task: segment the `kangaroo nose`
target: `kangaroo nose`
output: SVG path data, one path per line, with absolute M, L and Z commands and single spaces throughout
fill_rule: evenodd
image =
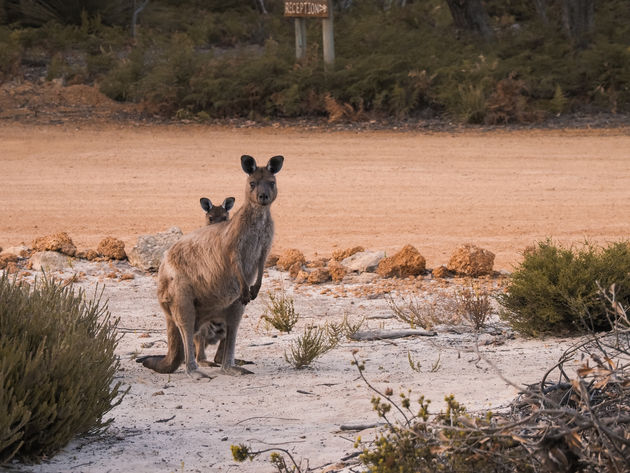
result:
M 258 199 L 261 201 L 265 201 L 268 200 L 268 194 L 266 193 L 259 193 L 258 195 Z

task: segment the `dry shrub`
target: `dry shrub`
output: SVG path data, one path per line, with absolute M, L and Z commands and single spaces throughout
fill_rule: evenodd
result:
M 335 123 L 341 121 L 360 121 L 364 115 L 364 109 L 362 101 L 357 109 L 348 103 L 340 103 L 328 93 L 327 93 L 324 98 L 325 109 L 328 114 L 328 123 Z
M 532 112 L 528 104 L 527 95 L 529 91 L 526 83 L 522 80 L 517 79 L 515 74 L 511 73 L 508 78 L 502 80 L 497 83 L 495 91 L 491 94 L 486 103 L 486 108 L 485 123 L 490 124 L 527 123 L 533 122 L 541 118 L 538 114 Z
M 270 292 L 268 294 L 268 300 L 265 302 L 266 306 L 261 319 L 269 324 L 281 332 L 290 333 L 293 328 L 299 319 L 299 314 L 296 313 L 294 307 L 294 301 L 292 297 L 288 296 L 283 289 L 278 296 Z
M 482 472 L 505 473 L 538 472 L 545 473 L 566 472 L 603 473 L 629 471 L 630 455 L 628 448 L 630 435 L 630 323 L 626 307 L 617 302 L 614 286 L 604 296 L 613 331 L 603 335 L 594 333 L 565 352 L 557 363 L 537 383 L 523 387 L 506 380 L 521 392 L 509 411 L 497 414 L 490 411 L 472 414 L 451 396 L 445 397 L 446 409 L 438 413 L 429 412 L 430 402 L 420 395 L 417 410 L 412 410 L 410 394 L 401 393 L 399 402 L 394 399 L 392 390 L 379 391 L 363 376 L 364 365 L 352 356 L 363 380 L 376 395 L 372 400 L 373 408 L 388 426 L 364 451 L 360 458 L 372 473 L 471 473 Z M 577 360 L 583 361 L 573 376 L 569 376 Z
M 330 332 L 326 326 L 322 327 L 313 325 L 309 325 L 305 329 L 303 333 L 291 344 L 289 353 L 285 352 L 285 360 L 295 368 L 300 369 L 309 365 L 317 358 L 333 349 L 337 346 L 339 341 L 335 334 Z
M 411 295 L 407 298 L 401 297 L 398 303 L 391 294 L 385 298 L 388 305 L 398 320 L 408 324 L 412 328 L 420 327 L 427 330 L 433 328 L 434 326 L 444 324 L 455 325 L 461 322 L 461 319 L 454 307 L 454 301 L 446 297 L 439 297 L 432 301 L 427 301 L 421 300 L 417 295 Z
M 455 308 L 460 315 L 471 324 L 473 328 L 477 331 L 484 327 L 486 321 L 492 310 L 489 291 L 478 283 L 469 280 L 466 286 L 456 291 L 455 298 Z

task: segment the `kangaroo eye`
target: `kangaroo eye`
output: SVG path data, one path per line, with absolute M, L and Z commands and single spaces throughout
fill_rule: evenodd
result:
M 275 182 L 270 182 L 269 184 L 272 189 L 275 187 Z
M 256 183 L 254 182 L 250 182 L 250 187 L 252 190 L 256 187 Z

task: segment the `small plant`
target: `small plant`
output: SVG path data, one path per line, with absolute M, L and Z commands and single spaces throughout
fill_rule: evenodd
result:
M 84 293 L 49 279 L 29 285 L 9 279 L 5 273 L 0 278 L 0 381 L 0 465 L 16 457 L 26 461 L 52 455 L 62 448 L 75 436 L 105 429 L 111 420 L 103 420 L 104 415 L 121 402 L 124 395 L 120 383 L 113 382 L 119 363 L 114 353 L 118 340 L 116 333 L 117 320 L 112 320 L 105 304 L 99 298 L 87 302 Z
M 331 322 L 326 324 L 326 328 L 331 338 L 340 341 L 342 337 L 346 337 L 347 339 L 351 339 L 354 334 L 360 330 L 365 320 L 366 319 L 362 318 L 355 322 L 351 322 L 346 314 L 344 314 L 344 317 L 341 323 L 337 323 Z
M 338 346 L 338 339 L 330 333 L 327 327 L 321 327 L 313 325 L 308 325 L 302 335 L 301 335 L 291 345 L 289 355 L 285 350 L 285 360 L 295 368 L 300 369 L 309 365 L 317 358 Z
M 260 455 L 267 452 L 272 452 L 270 456 L 270 461 L 275 466 L 277 473 L 300 473 L 309 471 L 308 466 L 304 469 L 296 462 L 291 454 L 288 450 L 277 448 L 266 449 L 258 451 L 253 451 L 249 446 L 242 444 L 238 445 L 232 445 L 231 450 L 234 460 L 240 463 L 248 459 L 251 460 Z M 281 452 L 290 459 L 291 465 L 288 466 L 283 456 L 277 452 Z
M 487 289 L 481 287 L 479 284 L 469 280 L 468 285 L 456 292 L 455 300 L 458 313 L 471 324 L 475 331 L 478 331 L 485 326 L 486 321 L 492 310 L 489 293 Z
M 401 296 L 401 303 L 397 302 L 392 296 L 387 296 L 386 301 L 396 318 L 401 321 L 408 324 L 412 328 L 420 327 L 427 330 L 439 324 L 446 323 L 453 324 L 457 322 L 452 315 L 452 301 L 443 297 L 433 302 L 425 301 L 420 301 L 416 296 L 411 296 L 407 299 Z
M 361 328 L 365 322 L 365 318 L 363 317 L 353 323 L 349 319 L 345 314 L 342 322 L 344 333 L 347 339 L 351 339 L 353 335 L 357 333 Z
M 420 362 L 416 361 L 414 361 L 411 355 L 411 352 L 408 351 L 407 355 L 408 359 L 408 362 L 412 370 L 416 372 L 421 372 L 421 366 Z
M 278 296 L 268 291 L 268 301 L 266 301 L 266 307 L 261 319 L 263 320 L 281 332 L 290 333 L 293 328 L 299 319 L 299 315 L 295 311 L 293 298 L 289 296 L 283 290 Z

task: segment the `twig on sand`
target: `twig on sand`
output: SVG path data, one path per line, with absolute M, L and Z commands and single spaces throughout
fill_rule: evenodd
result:
M 349 337 L 353 340 L 364 341 L 403 338 L 413 336 L 436 336 L 438 332 L 412 329 L 406 330 L 385 331 L 383 330 L 369 331 L 364 331 L 356 332 Z
M 374 422 L 376 423 L 360 424 L 344 424 L 340 426 L 340 430 L 343 431 L 360 431 L 368 429 L 382 426 L 387 424 L 380 422 Z

